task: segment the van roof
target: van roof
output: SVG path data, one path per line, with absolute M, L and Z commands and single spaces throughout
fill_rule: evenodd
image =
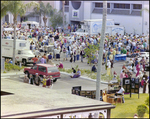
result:
M 40 24 L 38 22 L 34 21 L 27 21 L 26 22 L 22 22 L 22 24 L 25 23 L 29 24 L 27 23 L 32 24 Z
M 48 64 L 37 64 L 38 66 L 51 67 L 56 67 L 56 66 Z

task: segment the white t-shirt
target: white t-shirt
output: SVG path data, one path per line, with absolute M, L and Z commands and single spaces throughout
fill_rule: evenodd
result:
M 131 43 L 133 44 L 131 45 L 136 46 L 136 43 L 134 42 Z
M 119 45 L 117 46 L 121 47 L 122 43 L 121 42 L 117 44 Z
M 111 62 L 108 62 L 107 64 L 108 68 L 111 68 Z
M 122 86 L 121 89 L 116 93 L 123 93 L 124 92 L 124 88 Z

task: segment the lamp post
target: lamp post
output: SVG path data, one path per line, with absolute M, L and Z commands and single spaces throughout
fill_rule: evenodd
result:
M 96 83 L 96 100 L 100 100 L 100 88 L 101 82 L 100 81 L 101 77 L 101 73 L 102 69 L 101 70 L 102 64 L 102 59 L 103 53 L 104 41 L 105 35 L 106 23 L 107 9 L 107 1 L 103 1 L 103 19 L 102 23 L 101 36 L 99 48 L 99 52 L 98 63 L 97 78 Z

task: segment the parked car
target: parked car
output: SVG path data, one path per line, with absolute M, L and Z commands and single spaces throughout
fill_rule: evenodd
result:
M 28 78 L 31 73 L 34 77 L 37 72 L 40 77 L 42 81 L 43 78 L 43 75 L 50 76 L 54 77 L 53 78 L 53 82 L 56 82 L 59 77 L 60 79 L 60 70 L 59 72 L 58 67 L 52 65 L 46 64 L 37 64 L 34 66 L 29 68 L 28 66 L 28 68 L 24 68 L 24 73 L 28 75 Z

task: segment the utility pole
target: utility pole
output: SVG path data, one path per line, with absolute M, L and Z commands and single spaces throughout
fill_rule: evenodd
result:
M 65 13 L 64 9 L 65 1 L 62 1 L 63 7 L 63 30 L 64 28 L 64 11 Z
M 13 47 L 13 65 L 15 65 L 15 56 L 16 50 L 15 52 L 16 46 L 16 19 L 14 19 L 14 34 Z
M 97 78 L 96 83 L 96 100 L 100 100 L 100 88 L 101 82 L 100 81 L 101 77 L 101 73 L 102 69 L 101 70 L 102 64 L 103 50 L 104 45 L 105 31 L 106 27 L 106 23 L 107 9 L 107 1 L 103 1 L 103 19 L 102 23 L 101 36 L 99 48 L 99 52 L 98 63 Z

